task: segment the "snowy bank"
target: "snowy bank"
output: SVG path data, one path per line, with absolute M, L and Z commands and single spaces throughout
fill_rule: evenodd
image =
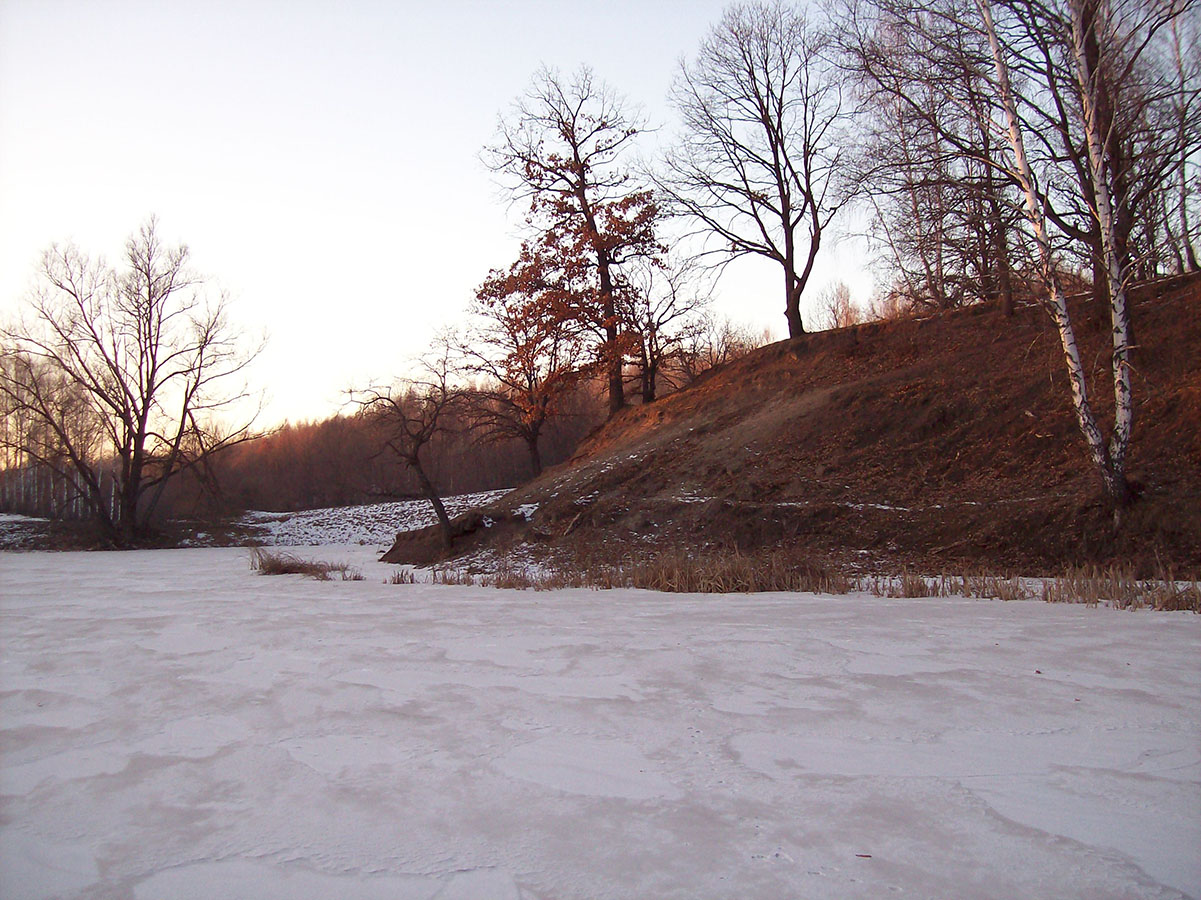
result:
M 355 506 L 327 508 L 280 513 L 266 512 L 248 512 L 240 521 L 244 524 L 261 530 L 260 542 L 277 546 L 307 546 L 356 543 L 390 545 L 398 532 L 415 530 L 435 524 L 437 520 L 428 500 L 406 500 Z M 511 488 L 493 491 L 447 497 L 442 499 L 449 515 L 453 517 L 474 508 L 485 506 L 509 493 Z

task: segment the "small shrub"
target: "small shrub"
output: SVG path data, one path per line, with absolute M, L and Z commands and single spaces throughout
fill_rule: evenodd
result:
M 417 583 L 413 570 L 409 569 L 398 569 L 391 575 L 386 583 L 394 585 L 409 585 Z

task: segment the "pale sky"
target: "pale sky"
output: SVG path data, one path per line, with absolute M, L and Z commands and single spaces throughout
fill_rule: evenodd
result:
M 251 375 L 267 389 L 268 403 L 261 425 L 330 415 L 343 405 L 345 388 L 400 375 L 408 358 L 423 351 L 437 328 L 457 322 L 489 268 L 506 266 L 515 257 L 522 209 L 511 207 L 478 156 L 504 113 L 542 63 L 570 72 L 585 63 L 663 129 L 642 144 L 648 157 L 672 125 L 665 98 L 681 55 L 691 55 L 726 4 L 720 0 L 349 2 L 173 0 L 0 0 L 0 317 L 9 320 L 34 281 L 40 253 L 52 243 L 73 241 L 86 251 L 119 262 L 124 239 L 152 214 L 159 216 L 161 237 L 190 245 L 194 267 L 233 296 L 232 317 L 250 332 L 265 332 L 270 342 Z M 756 259 L 738 263 L 719 284 L 716 310 L 783 337 L 782 277 L 776 264 Z M 871 287 L 859 249 L 848 242 L 826 251 L 811 293 L 841 277 L 861 296 Z

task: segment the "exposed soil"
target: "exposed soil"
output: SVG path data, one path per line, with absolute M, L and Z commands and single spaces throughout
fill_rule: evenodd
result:
M 1057 334 L 1044 311 L 1031 306 L 1008 318 L 986 305 L 924 319 L 870 324 L 773 344 L 712 372 L 688 389 L 621 413 L 585 440 L 573 458 L 506 497 L 496 509 L 456 522 L 456 554 L 530 541 L 552 553 L 637 554 L 671 546 L 733 546 L 748 552 L 781 547 L 868 569 L 914 565 L 929 571 L 1057 572 L 1070 565 L 1118 562 L 1145 573 L 1163 564 L 1183 574 L 1201 571 L 1201 278 L 1191 277 L 1144 286 L 1134 303 L 1136 422 L 1128 469 L 1138 495 L 1117 535 L 1097 476 L 1090 466 L 1073 412 Z M 1103 424 L 1112 421 L 1111 345 L 1106 311 L 1091 309 L 1082 302 L 1075 319 L 1092 377 L 1090 388 Z M 428 563 L 440 553 L 434 533 L 402 533 L 386 561 Z M 530 520 L 508 514 L 520 504 L 539 505 Z

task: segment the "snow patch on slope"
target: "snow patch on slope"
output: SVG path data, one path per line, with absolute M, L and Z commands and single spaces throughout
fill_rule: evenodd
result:
M 315 546 L 329 544 L 391 544 L 398 532 L 415 530 L 435 524 L 436 518 L 430 503 L 425 500 L 409 500 L 355 506 L 317 509 L 288 513 L 248 512 L 241 523 L 263 529 L 262 543 L 278 546 Z M 443 501 L 449 515 L 453 517 L 471 509 L 489 505 L 509 493 L 511 488 L 492 491 L 446 497 Z

